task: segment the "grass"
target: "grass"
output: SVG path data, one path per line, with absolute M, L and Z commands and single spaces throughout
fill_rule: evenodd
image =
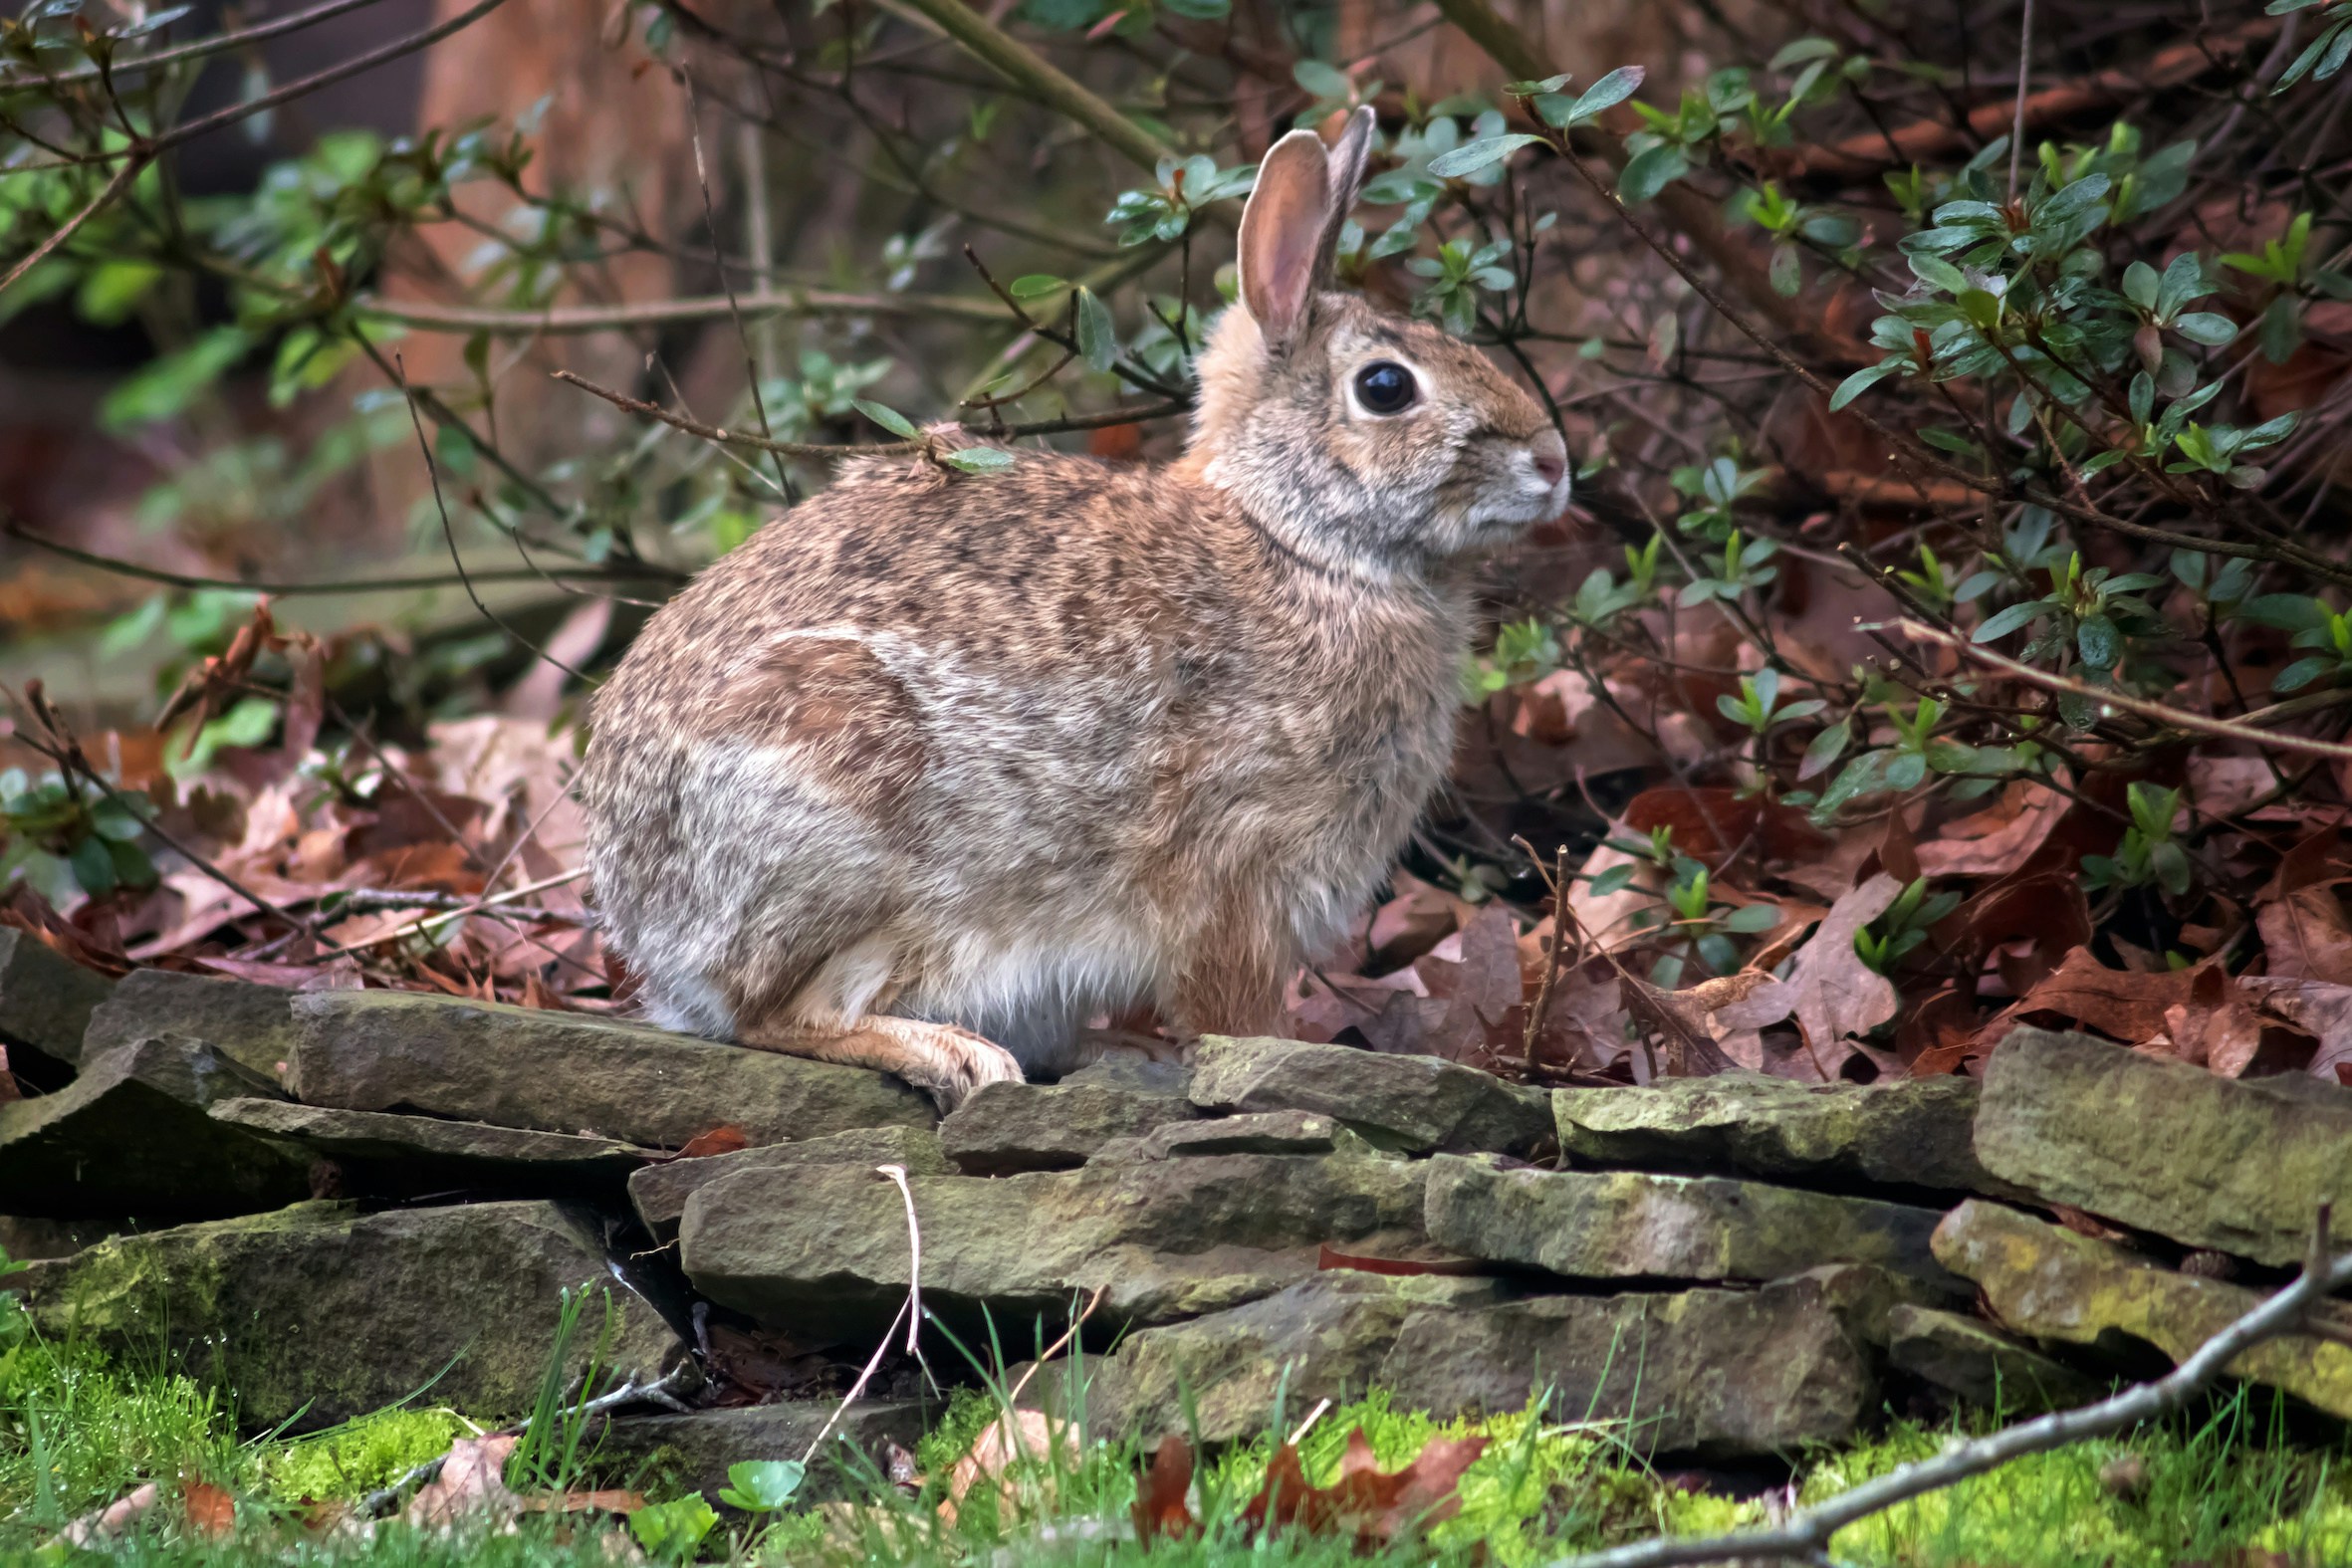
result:
M 277 1562 L 352 1568 L 551 1568 L 611 1561 L 604 1523 L 528 1515 L 512 1534 L 436 1536 L 388 1525 L 366 1540 L 309 1538 L 295 1521 L 316 1501 L 352 1502 L 479 1429 L 455 1411 L 392 1409 L 314 1435 L 240 1440 L 226 1398 L 160 1365 L 110 1365 L 82 1347 L 42 1340 L 10 1298 L 0 1297 L 0 1561 L 68 1561 L 56 1527 L 149 1480 L 204 1479 L 238 1497 L 237 1536 L 224 1542 L 189 1539 L 168 1508 L 105 1554 L 117 1563 L 171 1568 Z M 1838 1561 L 1873 1568 L 2176 1568 L 2184 1564 L 2270 1563 L 2310 1568 L 2352 1561 L 2352 1484 L 2342 1452 L 2297 1446 L 2242 1393 L 2201 1417 L 2035 1457 L 1850 1528 L 1834 1544 Z M 950 1470 L 1001 1408 L 987 1390 L 960 1391 L 916 1452 L 926 1489 L 912 1499 L 865 1475 L 859 1501 L 784 1509 L 755 1525 L 721 1522 L 693 1542 L 699 1506 L 690 1501 L 646 1523 L 687 1521 L 653 1560 L 810 1564 L 858 1561 L 918 1568 L 991 1568 L 1065 1563 L 1086 1568 L 1294 1568 L 1354 1560 L 1344 1542 L 1295 1536 L 1249 1544 L 1232 1521 L 1262 1479 L 1273 1439 L 1237 1446 L 1202 1467 L 1198 1511 L 1210 1522 L 1203 1538 L 1145 1549 L 1116 1537 L 1134 1491 L 1139 1446 L 1119 1443 L 1016 1466 L 1001 1488 L 979 1487 L 949 1527 L 932 1511 Z M 1516 1568 L 1657 1532 L 1710 1533 L 1764 1521 L 1765 1501 L 1691 1490 L 1651 1471 L 1607 1430 L 1542 1422 L 1529 1413 L 1444 1424 L 1374 1397 L 1323 1416 L 1300 1445 L 1309 1477 L 1327 1478 L 1350 1432 L 1361 1425 L 1384 1466 L 1403 1465 L 1433 1437 L 1485 1434 L 1491 1445 L 1461 1482 L 1462 1512 L 1381 1561 Z M 1816 1500 L 1933 1451 L 1961 1428 L 1896 1421 L 1870 1443 L 1803 1456 L 1795 1471 L 1799 1499 Z M 551 1385 L 545 1442 L 509 1466 L 511 1484 L 576 1483 L 596 1468 Z

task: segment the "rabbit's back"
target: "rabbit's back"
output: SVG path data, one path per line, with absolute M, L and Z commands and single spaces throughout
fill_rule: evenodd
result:
M 1447 762 L 1465 620 L 1458 593 L 1440 588 L 1377 592 L 1305 567 L 1205 488 L 1171 474 L 1024 453 L 1008 472 L 955 478 L 912 463 L 871 463 L 756 535 L 655 616 L 598 700 L 588 770 L 591 867 L 614 939 L 640 972 L 707 976 L 713 995 L 654 1008 L 663 1020 L 714 1032 L 805 985 L 817 969 L 871 935 L 915 994 L 1000 995 L 984 1026 L 1017 1036 L 1041 972 L 1058 972 L 1062 1010 L 1149 997 L 1166 986 L 1165 962 L 1238 895 L 1272 902 L 1305 947 L 1331 936 L 1372 885 Z

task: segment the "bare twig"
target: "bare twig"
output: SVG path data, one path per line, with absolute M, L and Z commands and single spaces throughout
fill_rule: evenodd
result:
M 910 1247 L 910 1281 L 908 1295 L 850 1389 L 802 1456 L 803 1465 L 813 1460 L 823 1444 L 851 1405 L 860 1397 L 892 1343 L 900 1320 L 907 1322 L 907 1351 L 920 1357 L 917 1343 L 922 1317 L 920 1305 L 920 1234 L 905 1167 L 886 1163 L 875 1169 L 896 1184 L 905 1202 Z
M 1040 1369 L 1068 1346 L 1105 1297 L 1109 1286 L 1105 1284 L 1095 1288 L 1082 1309 L 1073 1319 L 1058 1339 L 1044 1349 L 1011 1388 L 1003 1402 L 1008 1406 L 1013 1405 Z
M 1952 1445 L 1934 1457 L 1907 1464 L 1767 1527 L 1703 1539 L 1658 1539 L 1554 1561 L 1548 1568 L 1673 1568 L 1738 1561 L 1822 1560 L 1834 1533 L 1862 1519 L 1999 1467 L 2017 1458 L 2121 1431 L 2178 1410 L 2252 1347 L 2307 1330 L 2313 1312 L 2329 1294 L 2352 1282 L 2352 1252 L 2331 1256 L 2328 1207 L 2320 1207 L 2306 1262 L 2298 1278 L 2210 1339 L 2166 1377 L 2136 1386 L 2104 1401 L 2014 1426 L 1983 1439 Z
M 2030 60 L 2033 35 L 2034 0 L 2023 0 L 2022 7 L 2014 110 L 2010 135 L 2007 195 L 2012 202 L 2016 197 L 2025 132 L 2030 76 Z
M 110 204 L 136 179 L 149 160 L 143 157 L 133 157 L 119 168 L 88 203 L 50 234 L 32 251 L 0 277 L 0 294 L 4 294 L 61 247 L 87 222 Z
M 1155 169 L 1160 159 L 1173 155 L 1172 150 L 1085 87 L 1024 46 L 965 0 L 904 0 L 908 7 L 921 13 L 961 47 L 1036 100 L 1081 125 L 1107 145 L 1149 172 Z
M 701 422 L 590 381 L 568 370 L 554 370 L 554 377 L 625 409 L 705 440 L 815 460 L 829 461 L 863 457 L 912 455 L 925 449 L 915 442 L 867 443 L 805 443 L 778 441 Z M 1016 423 L 986 433 L 993 439 L 1085 430 L 1171 417 L 1185 412 L 1188 405 L 1172 400 L 1137 408 L 1107 410 L 1097 414 Z
M 113 80 L 244 48 L 322 23 L 379 0 L 328 0 L 325 4 L 252 26 L 234 29 L 149 54 L 110 61 L 102 75 Z M 17 72 L 0 76 L 0 91 L 71 86 L 101 80 L 102 72 L 96 64 L 60 72 Z
M 2092 687 L 2069 677 L 2030 666 L 1946 631 L 1907 618 L 1901 623 L 1906 635 L 1953 649 L 1966 657 L 2041 689 L 2073 696 L 2168 724 L 2180 730 L 2242 742 L 2257 747 L 2352 762 L 2352 746 L 2261 729 L 2254 723 L 2268 710 L 2257 710 L 2240 720 L 2216 719 L 2112 689 Z M 2305 706 L 2297 712 L 2315 711 Z
M 447 587 L 461 582 L 455 573 L 409 574 L 316 581 L 250 580 L 175 572 L 91 553 L 32 532 L 15 519 L 0 517 L 0 536 L 62 558 L 124 577 L 189 589 L 219 589 L 280 597 L 351 594 Z M 649 563 L 609 566 L 476 569 L 468 573 L 475 582 L 539 581 L 551 576 L 573 581 L 682 581 L 685 574 Z

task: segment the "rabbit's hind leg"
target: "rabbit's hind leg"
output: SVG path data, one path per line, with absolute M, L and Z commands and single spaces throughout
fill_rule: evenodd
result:
M 1024 1080 L 1020 1062 L 1002 1046 L 964 1028 L 885 1012 L 900 990 L 901 952 L 886 933 L 875 932 L 836 951 L 784 1002 L 743 1008 L 733 1036 L 742 1044 L 822 1060 L 890 1072 L 930 1094 L 945 1114 L 987 1082 Z
M 825 1061 L 886 1071 L 929 1093 L 944 1114 L 951 1112 L 982 1085 L 997 1081 L 1024 1082 L 1020 1064 L 1005 1048 L 955 1025 L 873 1013 L 826 1022 L 779 1022 L 738 1029 L 737 1038 L 745 1045 Z

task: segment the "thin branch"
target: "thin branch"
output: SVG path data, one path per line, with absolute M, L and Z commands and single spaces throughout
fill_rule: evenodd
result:
M 190 43 L 125 60 L 111 60 L 102 76 L 114 79 L 232 51 L 310 27 L 371 4 L 379 0 L 330 0 L 325 4 L 281 18 L 195 40 Z M 57 88 L 102 80 L 100 67 L 91 65 L 55 73 L 0 75 L 0 92 L 24 89 Z
M 2007 180 L 2007 196 L 2012 202 L 2016 198 L 2025 128 L 2030 77 L 2029 72 L 2033 32 L 2034 0 L 2023 0 L 2020 27 L 2018 62 Z
M 2052 692 L 2077 697 L 2167 724 L 2179 730 L 2236 741 L 2257 747 L 2352 762 L 2352 746 L 2261 729 L 2254 724 L 2268 710 L 2257 710 L 2240 720 L 2216 719 L 2118 691 L 2094 687 L 2072 678 L 2031 666 L 1948 632 L 1908 618 L 1900 622 L 1906 635 L 1949 648 L 2011 677 Z M 2283 717 L 2294 717 L 2315 710 L 2306 705 Z
M 1910 1463 L 1767 1527 L 1703 1539 L 1658 1539 L 1554 1561 L 1546 1568 L 1680 1568 L 1737 1561 L 1821 1560 L 1837 1530 L 1887 1509 L 1998 1468 L 2014 1459 L 2122 1431 L 2178 1410 L 2246 1351 L 2258 1345 L 2307 1330 L 2312 1312 L 2330 1293 L 2352 1282 L 2352 1252 L 2330 1259 L 2328 1207 L 2321 1205 L 2304 1269 L 2295 1280 L 2213 1337 L 2165 1378 L 2136 1386 L 2100 1403 L 2039 1418 L 1981 1439 L 1951 1446 L 1934 1457 Z
M 137 140 L 124 147 L 89 153 L 72 160 L 76 163 L 108 162 L 122 156 L 138 161 L 304 97 L 442 41 L 498 8 L 506 0 L 478 0 L 475 5 L 453 17 L 261 95 L 183 123 L 158 135 Z M 52 165 L 23 165 L 23 171 Z
M 0 277 L 0 296 L 17 283 L 62 246 L 86 223 L 127 189 L 147 165 L 147 157 L 133 157 L 119 168 L 91 201 L 55 230 L 31 252 Z
M 904 0 L 905 6 L 922 14 L 964 49 L 1036 100 L 1079 124 L 1110 147 L 1148 171 L 1155 171 L 1160 159 L 1174 156 L 1174 150 L 1118 112 L 1111 105 L 1020 43 L 963 0 Z
M 558 369 L 552 375 L 622 408 L 706 440 L 821 461 L 832 461 L 862 457 L 911 455 L 924 449 L 920 443 L 801 443 L 769 440 L 746 432 L 708 425 L 589 381 L 570 371 Z M 1093 414 L 1018 423 L 984 433 L 991 439 L 1088 430 L 1171 417 L 1186 412 L 1189 405 L 1172 400 L 1140 408 L 1114 409 Z
M 314 581 L 259 581 L 175 572 L 91 553 L 39 535 L 12 518 L 0 517 L 0 537 L 19 542 L 56 556 L 115 574 L 173 587 L 238 591 L 280 597 L 368 593 L 379 591 L 436 588 L 457 585 L 461 579 L 452 572 Z M 625 568 L 603 567 L 499 568 L 469 571 L 473 581 L 535 581 L 555 577 L 576 581 L 684 581 L 686 573 L 646 564 Z

